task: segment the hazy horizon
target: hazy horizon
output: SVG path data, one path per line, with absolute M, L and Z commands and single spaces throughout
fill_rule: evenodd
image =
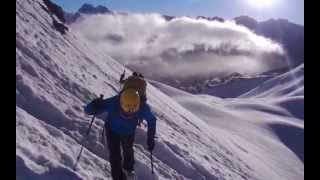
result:
M 216 1 L 202 0 L 204 1 L 196 0 L 178 0 L 173 2 L 166 0 L 156 0 L 151 2 L 146 0 L 142 0 L 138 2 L 134 2 L 126 0 L 110 0 L 106 1 L 98 0 L 82 0 L 74 1 L 54 0 L 52 1 L 63 7 L 64 10 L 68 12 L 75 12 L 85 3 L 91 4 L 95 6 L 100 5 L 106 6 L 111 10 L 116 11 L 134 13 L 157 13 L 172 16 L 187 16 L 191 17 L 202 16 L 212 17 L 217 16 L 226 19 L 231 19 L 240 16 L 249 16 L 259 21 L 263 21 L 271 19 L 286 19 L 296 24 L 303 25 L 304 27 L 304 1 L 296 0 L 269 0 L 274 2 L 270 5 L 264 7 L 262 6 L 252 5 L 251 0 L 232 0 Z

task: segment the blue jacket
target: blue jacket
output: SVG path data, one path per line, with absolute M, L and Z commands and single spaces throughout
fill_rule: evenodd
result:
M 124 116 L 121 112 L 120 105 L 120 99 L 118 95 L 104 100 L 103 99 L 101 104 L 98 109 L 92 105 L 92 102 L 85 106 L 84 110 L 86 114 L 91 115 L 97 115 L 106 112 L 108 113 L 107 117 L 104 122 L 109 123 L 109 124 L 111 128 L 111 131 L 121 135 L 132 135 L 135 133 L 136 127 L 138 124 L 138 120 L 140 119 L 144 119 L 147 121 L 148 127 L 148 137 L 154 137 L 155 132 L 156 128 L 156 118 L 151 111 L 150 106 L 146 103 L 144 103 L 138 112 L 134 114 L 129 117 Z

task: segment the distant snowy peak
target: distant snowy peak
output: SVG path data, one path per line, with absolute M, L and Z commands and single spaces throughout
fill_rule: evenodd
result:
M 74 13 L 64 12 L 64 18 L 65 18 L 67 23 L 69 24 L 73 23 L 79 19 L 82 15 L 87 15 L 104 14 L 113 14 L 115 13 L 106 7 L 101 5 L 96 6 L 96 7 L 90 4 L 85 3 L 79 8 L 77 12 Z
M 278 42 L 283 45 L 287 52 L 291 62 L 291 66 L 295 67 L 299 65 L 304 62 L 304 26 L 296 24 L 290 22 L 286 19 L 271 19 L 264 21 L 258 21 L 251 17 L 247 16 L 239 16 L 232 19 L 238 24 L 246 27 L 252 30 L 257 34 L 268 38 Z M 68 25 L 78 20 L 82 15 L 105 14 L 115 14 L 128 15 L 128 13 L 123 12 L 119 12 L 113 11 L 104 6 L 99 5 L 95 7 L 93 5 L 85 3 L 76 13 L 67 13 L 66 11 L 64 16 Z M 213 21 L 224 22 L 228 20 L 221 17 L 215 16 L 212 17 L 208 16 L 198 16 L 194 17 L 189 17 L 196 19 L 204 19 L 209 21 Z M 162 16 L 166 21 L 170 21 L 178 17 L 177 16 L 163 15 Z
M 98 14 L 113 13 L 113 12 L 106 7 L 105 6 L 99 5 L 95 7 L 93 5 L 85 3 L 86 4 L 84 4 L 79 8 L 78 13 L 89 14 Z
M 257 34 L 271 39 L 279 43 L 281 43 L 286 50 L 290 58 L 291 66 L 295 67 L 303 63 L 304 63 L 304 26 L 296 24 L 291 22 L 286 19 L 271 19 L 264 21 L 258 21 L 252 17 L 246 16 L 239 16 L 232 19 L 238 24 L 242 25 L 248 28 L 253 31 Z M 196 19 L 204 19 L 210 21 L 217 21 L 222 22 L 226 21 L 223 18 L 215 16 L 216 17 L 197 16 Z
M 224 22 L 226 21 L 222 18 L 217 16 L 211 17 L 201 16 L 197 16 L 196 19 L 205 19 L 209 21 L 215 21 Z
M 286 19 L 271 19 L 264 21 L 259 22 L 252 18 L 247 16 L 241 16 L 234 18 L 236 23 L 244 26 L 250 29 L 259 35 L 269 38 L 282 44 L 286 50 L 290 58 L 291 66 L 295 67 L 303 63 L 304 63 L 304 26 L 300 25 L 290 22 Z
M 234 73 L 222 78 L 214 78 L 200 81 L 196 81 L 192 83 L 188 84 L 181 85 L 177 87 L 177 86 L 170 84 L 173 86 L 191 93 L 196 94 L 206 94 L 215 96 L 223 98 L 233 98 L 238 96 L 256 87 L 265 81 L 277 75 L 278 74 L 264 74 L 252 76 L 239 74 L 240 73 Z
M 249 91 L 258 86 L 267 80 L 277 76 L 288 71 L 287 67 L 282 69 L 279 69 L 265 72 L 261 74 L 255 75 L 246 75 L 235 72 L 223 77 L 214 77 L 199 78 L 201 77 L 185 80 L 173 80 L 169 79 L 165 80 L 160 80 L 176 88 L 195 94 L 206 94 L 215 96 L 223 98 L 233 98 L 238 96 Z

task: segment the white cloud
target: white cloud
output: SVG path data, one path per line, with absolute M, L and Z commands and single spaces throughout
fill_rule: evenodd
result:
M 92 45 L 103 49 L 111 56 L 126 65 L 145 74 L 147 76 L 156 78 L 165 76 L 184 77 L 204 75 L 215 75 L 228 74 L 236 71 L 240 73 L 253 74 L 268 70 L 285 65 L 285 55 L 284 51 L 280 45 L 270 40 L 255 34 L 246 28 L 227 21 L 223 23 L 215 21 L 197 20 L 185 17 L 182 17 L 167 21 L 158 14 L 132 14 L 130 15 L 96 15 L 88 16 L 72 25 L 73 29 L 85 37 Z

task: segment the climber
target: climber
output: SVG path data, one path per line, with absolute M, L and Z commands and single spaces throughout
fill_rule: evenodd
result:
M 108 115 L 105 120 L 105 132 L 109 153 L 109 159 L 111 167 L 111 172 L 113 180 L 127 180 L 127 177 L 135 177 L 134 166 L 134 152 L 133 147 L 135 132 L 139 119 L 146 119 L 148 128 L 147 133 L 147 145 L 148 149 L 152 154 L 155 144 L 154 140 L 156 129 L 156 117 L 151 111 L 150 106 L 146 102 L 142 104 L 140 94 L 138 90 L 131 88 L 124 89 L 117 95 L 104 100 L 100 98 L 94 100 L 87 105 L 85 107 L 84 111 L 89 115 L 97 115 L 108 111 Z M 121 148 L 122 147 L 123 152 L 121 155 Z M 122 157 L 123 159 L 123 165 L 122 162 Z

